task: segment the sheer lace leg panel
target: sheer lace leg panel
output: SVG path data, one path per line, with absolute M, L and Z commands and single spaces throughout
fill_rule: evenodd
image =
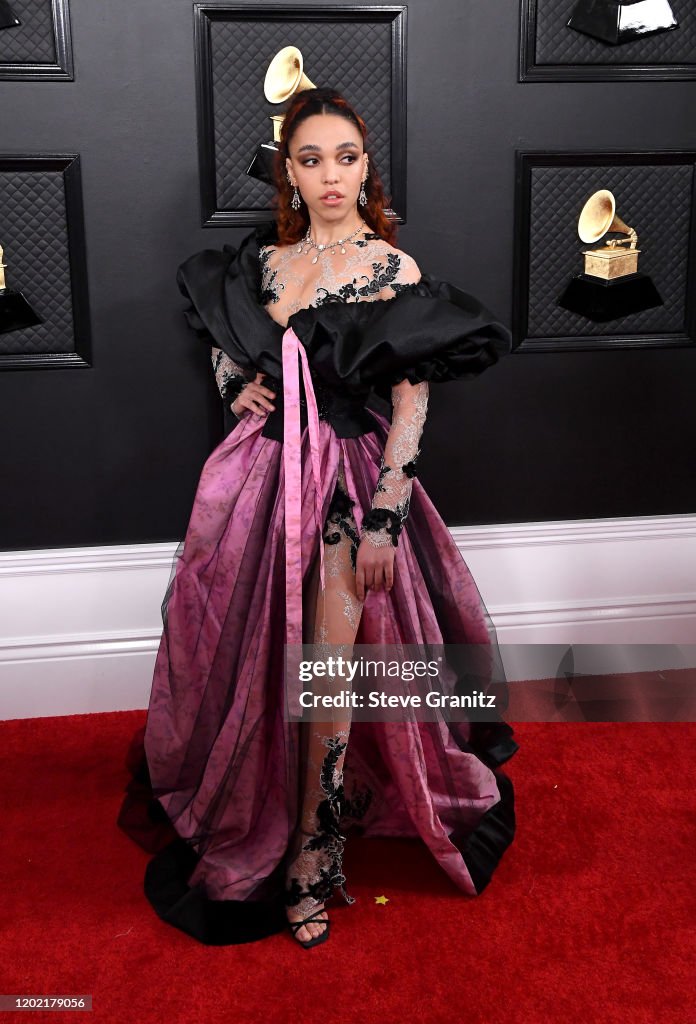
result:
M 287 873 L 286 901 L 290 919 L 298 920 L 321 908 L 337 884 L 347 903 L 355 901 L 345 890 L 342 864 L 344 837 L 338 828 L 343 798 L 343 767 L 350 729 L 350 709 L 327 710 L 322 720 L 304 723 L 302 727 L 306 731 L 306 778 L 304 782 L 300 827 L 295 835 L 294 856 Z M 362 610 L 355 588 L 355 567 L 359 538 L 348 495 L 341 460 L 337 485 L 328 513 L 323 533 L 325 549 L 325 592 L 318 589 L 313 636 L 315 657 L 351 657 Z M 316 686 L 315 692 L 335 694 L 349 687 L 347 681 L 339 675 L 325 678 L 321 690 Z M 297 937 L 304 940 L 322 932 L 325 927 L 319 919 L 298 930 Z

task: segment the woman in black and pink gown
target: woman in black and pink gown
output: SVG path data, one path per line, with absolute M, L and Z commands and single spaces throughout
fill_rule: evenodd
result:
M 148 898 L 163 919 L 210 945 L 253 941 L 288 927 L 301 945 L 315 945 L 330 936 L 326 903 L 337 889 L 350 904 L 342 854 L 349 829 L 365 837 L 420 837 L 457 888 L 470 897 L 482 892 L 515 832 L 512 783 L 499 767 L 517 750 L 511 727 L 498 716 L 484 721 L 417 720 L 354 721 L 347 710 L 322 713 L 322 720 L 295 722 L 286 714 L 285 645 L 304 643 L 350 656 L 354 644 L 477 645 L 496 659 L 496 635 L 470 571 L 415 474 L 431 384 L 476 377 L 509 350 L 509 332 L 472 296 L 419 270 L 415 260 L 392 244 L 396 228 L 383 212 L 387 205 L 378 174 L 365 148 L 366 125 L 341 96 L 331 89 L 309 89 L 293 96 L 283 122 L 276 173 L 276 220 L 251 232 L 238 247 L 205 250 L 184 261 L 177 274 L 189 325 L 209 347 L 219 390 L 236 421 L 203 468 L 185 538 L 177 551 L 162 608 L 163 625 L 146 725 L 131 744 L 131 778 L 119 825 L 152 853 L 144 882 Z

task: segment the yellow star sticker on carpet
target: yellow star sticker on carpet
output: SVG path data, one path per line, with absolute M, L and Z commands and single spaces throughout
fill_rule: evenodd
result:
M 375 903 L 384 905 L 389 901 L 387 897 L 383 895 L 375 897 Z

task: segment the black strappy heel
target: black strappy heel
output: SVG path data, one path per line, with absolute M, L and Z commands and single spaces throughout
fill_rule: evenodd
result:
M 325 912 L 325 908 L 314 912 L 302 920 L 295 922 L 289 922 L 290 927 L 297 942 L 305 948 L 310 948 L 324 942 L 329 936 L 330 921 L 329 918 L 319 918 L 319 915 Z M 316 919 L 325 926 L 323 932 L 309 940 L 301 940 L 296 938 L 297 931 L 305 924 Z

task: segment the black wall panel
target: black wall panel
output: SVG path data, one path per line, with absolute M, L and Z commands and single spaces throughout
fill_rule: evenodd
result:
M 189 0 L 157 0 L 103 4 L 72 0 L 70 11 L 74 80 L 0 80 L 0 154 L 79 154 L 91 347 L 86 366 L 11 368 L 0 372 L 1 465 L 0 547 L 11 549 L 174 540 L 183 536 L 202 464 L 222 436 L 222 413 L 208 354 L 186 327 L 174 274 L 179 263 L 195 249 L 240 241 L 248 227 L 201 227 L 192 4 Z M 407 73 L 407 218 L 397 242 L 427 269 L 478 295 L 510 323 L 512 315 L 516 150 L 693 150 L 694 81 L 519 82 L 520 21 L 518 0 L 487 4 L 458 0 L 413 0 L 408 4 Z M 693 412 L 694 346 L 516 353 L 476 381 L 433 387 L 420 478 L 449 525 L 693 512 L 696 501 L 696 417 Z M 306 71 L 314 81 L 312 53 L 305 53 Z M 248 53 L 252 67 L 268 58 Z

